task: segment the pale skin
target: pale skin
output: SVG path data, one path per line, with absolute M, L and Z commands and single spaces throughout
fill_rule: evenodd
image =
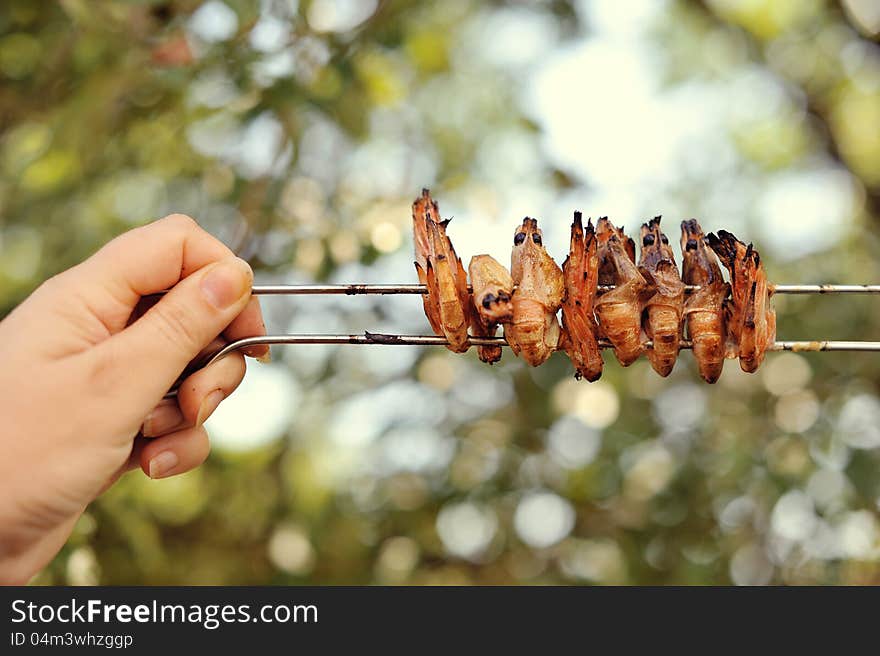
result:
M 48 280 L 0 323 L 0 484 L 0 584 L 24 584 L 58 553 L 84 509 L 128 470 L 139 468 L 154 480 L 183 473 L 200 465 L 209 453 L 209 439 L 202 423 L 241 382 L 245 371 L 244 355 L 231 355 L 183 379 L 176 401 L 162 399 L 190 362 L 207 349 L 241 337 L 266 334 L 259 302 L 250 296 L 253 274 L 249 266 L 187 216 L 173 215 L 121 235 L 84 262 Z M 268 347 L 260 346 L 246 353 L 257 358 L 268 355 Z M 142 297 L 171 288 L 157 303 Z

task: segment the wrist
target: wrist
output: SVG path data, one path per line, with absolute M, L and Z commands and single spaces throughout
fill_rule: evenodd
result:
M 0 519 L 0 568 L 0 585 L 25 585 L 48 564 L 59 551 L 69 535 L 76 520 L 76 516 L 48 531 L 36 535 L 26 536 L 20 533 L 3 531 L 11 525 Z
M 72 523 L 66 522 L 51 526 L 44 526 L 41 521 L 35 521 L 35 512 L 28 513 L 21 507 L 7 499 L 4 503 L 0 503 L 0 585 L 24 585 L 48 563 L 64 542 Z
M 15 525 L 0 512 L 0 528 L 0 544 L 0 585 L 25 585 L 35 573 L 28 565 L 34 545 L 28 541 L 23 540 L 21 536 L 3 529 Z
M 5 586 L 19 586 L 26 585 L 32 577 L 35 572 L 28 571 L 23 565 L 20 558 L 15 558 L 9 559 L 0 557 L 0 585 Z

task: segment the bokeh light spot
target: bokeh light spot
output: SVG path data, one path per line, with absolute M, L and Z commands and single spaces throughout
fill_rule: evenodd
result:
M 801 390 L 783 394 L 777 401 L 774 412 L 775 423 L 782 431 L 797 433 L 804 432 L 814 425 L 820 416 L 820 406 L 816 396 L 811 390 Z
M 664 429 L 685 431 L 694 429 L 702 422 L 706 414 L 707 396 L 705 388 L 693 383 L 680 383 L 664 389 L 654 400 L 654 417 Z
M 633 500 L 642 501 L 647 500 L 663 490 L 667 486 L 675 472 L 676 468 L 675 460 L 667 448 L 658 442 L 649 442 L 635 446 L 628 450 L 622 455 L 621 460 L 626 471 L 624 479 L 624 489 L 627 496 Z
M 549 547 L 559 542 L 569 534 L 574 526 L 575 516 L 575 511 L 570 503 L 555 493 L 544 491 L 527 493 L 519 503 L 514 514 L 514 527 L 519 537 L 527 544 L 535 548 L 544 548 Z
M 440 391 L 444 391 L 451 388 L 455 379 L 457 366 L 455 361 L 445 353 L 430 354 L 420 363 L 417 371 L 418 379 L 428 385 Z
M 603 381 L 588 383 L 571 379 L 566 379 L 557 384 L 553 389 L 552 396 L 554 406 L 560 414 L 570 414 L 581 420 L 586 426 L 596 429 L 602 429 L 611 425 L 617 420 L 620 409 L 620 403 L 618 395 L 613 386 Z
M 874 449 L 880 447 L 880 399 L 873 395 L 865 394 L 859 394 L 846 401 L 837 420 L 835 434 L 849 446 L 860 449 Z
M 212 444 L 219 449 L 234 452 L 256 449 L 283 437 L 299 404 L 301 394 L 299 386 L 289 369 L 275 364 L 258 364 L 250 367 L 242 383 L 236 391 L 222 403 L 205 424 L 212 440 Z
M 811 378 L 812 372 L 809 362 L 804 356 L 794 353 L 783 353 L 768 359 L 763 365 L 761 371 L 762 380 L 767 391 L 777 396 L 802 389 L 808 384 Z
M 563 553 L 560 559 L 560 565 L 564 573 L 571 578 L 585 580 L 607 585 L 619 585 L 625 583 L 627 567 L 624 555 L 620 548 L 614 541 L 606 539 L 582 540 L 568 539 L 563 546 Z
M 563 466 L 571 468 L 576 468 L 585 466 L 592 462 L 598 454 L 601 446 L 601 440 L 600 433 L 595 429 L 588 426 L 575 416 L 565 415 L 556 421 L 550 428 L 547 436 L 548 446 L 552 457 Z
M 307 17 L 310 26 L 317 32 L 345 32 L 353 29 L 366 20 L 375 12 L 377 5 L 377 0 L 313 0 L 309 5 Z
M 763 550 L 758 545 L 748 544 L 735 551 L 730 563 L 730 575 L 734 585 L 745 586 L 755 586 L 766 585 L 771 581 L 773 574 L 773 567 Z
M 420 557 L 420 549 L 418 543 L 409 537 L 401 536 L 396 536 L 387 539 L 382 545 L 376 563 L 376 574 L 380 581 L 389 584 L 399 584 L 406 580 L 418 564 Z
M 203 41 L 211 43 L 224 41 L 231 38 L 236 32 L 238 27 L 238 19 L 236 13 L 225 3 L 218 0 L 212 0 L 200 6 L 191 16 L 189 22 L 189 29 L 199 38 Z
M 76 548 L 71 554 L 67 562 L 66 574 L 68 584 L 75 586 L 94 586 L 100 584 L 100 567 L 95 554 L 92 548 L 85 546 Z
M 814 510 L 813 502 L 806 494 L 799 490 L 792 490 L 779 498 L 772 511 L 770 520 L 773 531 L 778 535 L 793 541 L 802 541 L 808 538 L 816 528 L 818 520 Z
M 383 253 L 391 252 L 399 248 L 402 242 L 402 237 L 400 229 L 394 224 L 387 221 L 383 221 L 372 227 L 371 234 L 371 242 L 376 249 Z
M 476 560 L 485 550 L 494 536 L 497 528 L 497 518 L 491 510 L 469 502 L 465 502 L 444 506 L 437 516 L 436 526 L 438 534 L 445 548 L 452 554 L 465 559 Z
M 296 575 L 306 575 L 312 568 L 315 561 L 314 549 L 306 533 L 298 526 L 294 524 L 285 524 L 278 527 L 271 536 L 268 543 L 268 552 L 270 560 L 276 567 L 288 573 Z

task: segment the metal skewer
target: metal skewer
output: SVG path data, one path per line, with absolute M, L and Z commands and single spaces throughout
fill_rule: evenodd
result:
M 299 345 L 336 344 L 420 346 L 448 346 L 446 338 L 434 335 L 405 335 L 365 332 L 361 334 L 283 334 L 248 337 L 231 342 L 215 353 L 202 367 L 207 367 L 232 353 L 251 346 L 262 345 Z M 827 341 L 805 340 L 803 341 L 777 341 L 767 350 L 772 351 L 812 352 L 830 351 L 845 352 L 880 352 L 880 342 L 858 341 Z M 469 341 L 470 346 L 510 346 L 503 337 L 472 337 Z M 683 350 L 692 349 L 690 340 L 682 340 L 679 347 Z M 611 348 L 611 344 L 605 339 L 599 341 L 600 348 L 605 349 Z M 178 392 L 174 388 L 163 398 L 174 398 Z M 652 342 L 649 340 L 643 344 L 647 348 L 652 348 Z
M 292 284 L 288 285 L 255 285 L 252 289 L 253 295 L 390 295 L 407 294 L 422 295 L 427 293 L 426 286 L 418 284 Z M 810 284 L 797 285 L 779 284 L 770 286 L 773 294 L 791 294 L 795 295 L 812 294 L 880 294 L 880 285 Z M 685 292 L 692 292 L 699 289 L 699 286 L 685 285 Z M 609 291 L 615 287 L 601 284 L 598 291 Z
M 433 335 L 404 335 L 366 332 L 358 334 L 291 334 L 248 337 L 231 342 L 215 353 L 203 366 L 208 366 L 233 352 L 255 345 L 351 344 L 367 345 L 446 346 L 448 342 L 445 337 Z M 402 294 L 421 295 L 428 293 L 425 285 L 416 284 L 282 284 L 278 285 L 256 285 L 252 287 L 252 295 L 396 295 Z M 849 352 L 880 352 L 880 342 L 858 341 L 836 341 L 804 340 L 800 341 L 777 341 L 767 350 L 774 351 L 815 352 L 826 351 Z M 880 294 L 880 285 L 813 284 L 791 285 L 771 285 L 772 293 L 797 295 L 814 294 Z M 510 346 L 503 337 L 470 337 L 469 346 Z M 680 349 L 692 349 L 691 341 L 681 340 Z M 611 344 L 605 339 L 598 341 L 601 349 L 611 348 Z M 614 286 L 600 285 L 599 291 L 610 291 Z M 700 287 L 687 285 L 684 291 L 693 292 Z M 177 393 L 174 388 L 164 398 L 173 398 Z M 647 341 L 644 348 L 652 348 L 652 343 Z
M 205 365 L 210 365 L 230 353 L 250 346 L 281 344 L 364 344 L 432 346 L 445 346 L 449 343 L 444 337 L 433 335 L 402 335 L 365 332 L 361 334 L 322 334 L 270 335 L 245 338 L 232 342 L 213 355 Z M 403 294 L 422 295 L 427 293 L 427 286 L 419 284 L 301 284 L 255 285 L 252 289 L 253 295 L 394 295 Z M 777 341 L 767 350 L 776 351 L 812 352 L 827 351 L 870 352 L 880 351 L 880 342 L 854 341 L 805 340 L 801 341 Z M 771 284 L 772 293 L 797 295 L 814 294 L 871 294 L 880 293 L 880 285 L 822 284 Z M 470 337 L 470 346 L 498 345 L 509 346 L 503 337 Z M 680 343 L 681 349 L 691 349 L 691 343 L 683 339 Z M 611 344 L 606 340 L 599 340 L 600 348 L 610 348 Z M 686 285 L 685 292 L 696 291 L 700 286 Z M 599 285 L 599 291 L 608 291 L 615 286 Z M 652 343 L 648 341 L 645 348 L 652 348 Z
M 770 289 L 773 294 L 791 294 L 795 295 L 810 294 L 869 294 L 880 293 L 880 285 L 815 284 L 791 285 L 779 284 L 777 285 L 771 284 Z
M 445 337 L 431 335 L 404 335 L 366 332 L 359 334 L 302 334 L 270 335 L 245 338 L 229 343 L 216 353 L 204 366 L 207 366 L 235 351 L 251 346 L 285 344 L 358 344 L 422 346 L 445 346 L 449 344 Z M 856 341 L 832 341 L 804 340 L 802 341 L 777 341 L 767 350 L 774 351 L 812 352 L 828 351 L 849 352 L 880 351 L 880 342 Z M 503 337 L 470 337 L 470 346 L 510 346 Z M 693 348 L 690 340 L 681 340 L 680 348 L 685 350 Z M 606 340 L 599 340 L 599 346 L 604 349 L 611 348 L 611 344 Z M 647 348 L 652 348 L 652 343 L 649 339 L 643 344 Z

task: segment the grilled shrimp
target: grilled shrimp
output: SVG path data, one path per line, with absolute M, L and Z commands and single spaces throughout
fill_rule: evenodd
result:
M 653 347 L 648 350 L 648 357 L 654 370 L 661 376 L 668 376 L 672 370 L 679 352 L 684 301 L 684 286 L 673 258 L 674 256 L 667 237 L 660 229 L 660 216 L 641 226 L 641 248 L 639 269 L 654 291 L 653 295 L 646 301 L 643 313 L 643 324 L 646 335 L 653 341 Z
M 776 317 L 770 302 L 771 291 L 758 253 L 751 243 L 747 246 L 728 231 L 720 230 L 717 236 L 713 233 L 708 234 L 709 243 L 729 272 L 731 283 L 731 297 L 725 304 L 728 344 L 728 357 L 739 355 L 741 369 L 749 373 L 756 371 L 762 362 L 767 348 L 775 341 Z
M 471 300 L 464 268 L 445 232 L 449 221 L 440 219 L 438 204 L 432 200 L 427 189 L 423 189 L 422 194 L 413 204 L 413 224 L 416 262 L 415 266 L 420 283 L 426 285 L 428 293 L 422 296 L 426 315 L 435 334 L 445 336 L 449 342 L 448 349 L 457 352 L 464 352 L 469 348 L 468 329 L 472 322 Z
M 599 219 L 596 230 L 599 264 L 599 284 L 617 286 L 599 296 L 594 306 L 602 335 L 608 338 L 621 365 L 628 366 L 637 360 L 643 350 L 641 335 L 641 305 L 650 290 L 646 282 L 634 263 L 634 244 L 623 232 L 622 228 L 615 228 L 606 217 Z
M 598 280 L 598 267 L 597 242 L 592 222 L 589 221 L 585 230 L 582 224 L 581 212 L 575 212 L 571 228 L 570 251 L 562 267 L 565 287 L 565 295 L 562 306 L 562 319 L 563 331 L 560 347 L 566 351 L 575 367 L 575 378 L 583 377 L 592 382 L 601 378 L 603 362 L 598 343 L 598 326 L 594 311 Z
M 519 355 L 533 367 L 544 363 L 558 347 L 561 333 L 556 314 L 561 305 L 564 292 L 563 272 L 543 247 L 542 234 L 535 219 L 526 217 L 515 233 L 511 261 L 511 275 L 516 288 L 512 296 L 513 308 L 513 321 L 505 326 L 505 335 L 515 354 Z
M 725 351 L 724 302 L 729 292 L 729 286 L 724 281 L 715 253 L 707 247 L 704 234 L 696 219 L 681 222 L 681 247 L 683 255 L 683 282 L 688 285 L 699 286 L 686 298 L 684 310 L 686 327 L 701 377 L 708 383 L 715 383 L 722 373 Z
M 505 267 L 489 255 L 483 254 L 472 257 L 468 269 L 471 283 L 474 308 L 473 316 L 474 320 L 473 334 L 477 336 L 495 336 L 498 324 L 510 322 L 513 318 L 513 308 L 512 297 L 514 284 L 510 274 Z M 500 360 L 502 353 L 502 346 L 479 346 L 478 351 L 481 361 L 491 364 Z

